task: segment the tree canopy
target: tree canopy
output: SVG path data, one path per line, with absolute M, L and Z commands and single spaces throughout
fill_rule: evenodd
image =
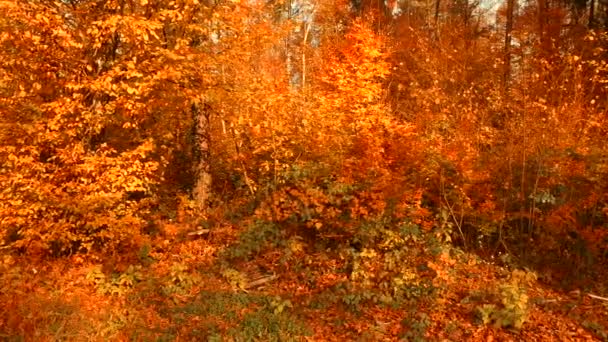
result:
M 408 340 L 551 339 L 575 331 L 574 339 L 607 337 L 605 265 L 608 259 L 608 146 L 605 142 L 608 115 L 608 3 L 604 1 L 507 0 L 493 5 L 475 0 L 389 1 L 270 0 L 0 0 L 0 280 L 6 311 L 0 314 L 0 338 L 99 340 L 147 339 L 272 340 L 312 338 L 316 340 Z M 543 323 L 559 335 L 543 330 Z

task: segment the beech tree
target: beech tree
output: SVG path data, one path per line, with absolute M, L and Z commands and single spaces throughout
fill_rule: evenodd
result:
M 167 182 L 176 181 L 174 168 L 192 168 L 195 176 L 194 197 L 204 209 L 211 190 L 210 161 L 211 115 L 215 106 L 239 84 L 225 81 L 252 49 L 246 50 L 248 32 L 253 27 L 246 18 L 256 10 L 231 2 L 206 4 L 195 1 L 83 2 L 3 1 L 0 6 L 5 15 L 1 18 L 2 32 L 2 103 L 3 111 L 2 154 L 7 163 L 3 166 L 0 181 L 3 185 L 1 219 L 3 239 L 17 247 L 60 253 L 115 246 L 132 241 L 146 223 L 150 209 L 156 205 L 156 189 Z M 175 165 L 177 153 L 198 157 L 197 162 Z

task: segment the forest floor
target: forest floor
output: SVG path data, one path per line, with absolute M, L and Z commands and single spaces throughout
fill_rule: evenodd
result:
M 434 260 L 413 259 L 408 262 L 433 266 L 425 274 L 438 289 L 431 295 L 409 295 L 397 305 L 384 303 L 349 289 L 343 259 L 329 249 L 312 248 L 303 238 L 286 247 L 266 248 L 243 246 L 242 229 L 226 224 L 193 234 L 190 226 L 164 223 L 163 231 L 135 253 L 126 253 L 107 258 L 74 256 L 50 260 L 35 260 L 28 256 L 2 255 L 0 299 L 0 341 L 88 341 L 117 340 L 150 341 L 253 341 L 280 341 L 293 340 L 328 341 L 608 341 L 608 301 L 590 296 L 584 289 L 567 291 L 547 285 L 543 280 L 531 277 L 523 294 L 505 285 L 513 271 L 456 249 L 438 255 Z M 234 255 L 251 248 L 256 249 L 252 257 L 228 260 L 227 249 Z M 523 324 L 519 330 L 500 321 L 520 318 Z

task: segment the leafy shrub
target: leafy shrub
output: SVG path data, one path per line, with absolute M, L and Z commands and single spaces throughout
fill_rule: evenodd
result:
M 200 281 L 200 277 L 198 277 L 195 273 L 191 272 L 187 266 L 180 263 L 175 263 L 170 267 L 170 272 L 165 281 L 163 288 L 163 292 L 168 295 L 175 294 L 186 294 Z
M 407 317 L 402 321 L 402 325 L 406 331 L 403 335 L 404 340 L 416 342 L 422 342 L 427 341 L 426 334 L 427 329 L 431 324 L 430 318 L 427 314 L 423 313 L 420 313 Z
M 370 291 L 361 291 L 357 292 L 346 293 L 341 299 L 343 304 L 345 304 L 350 311 L 360 312 L 360 305 L 365 302 L 374 298 L 374 293 Z
M 294 340 L 310 334 L 309 331 L 303 323 L 298 320 L 291 310 L 292 306 L 291 302 L 278 297 L 266 298 L 263 308 L 245 315 L 238 327 L 229 330 L 228 334 L 237 340 L 253 340 L 258 339 L 266 341 L 285 341 Z
M 582 326 L 591 331 L 602 340 L 604 341 L 608 341 L 608 331 L 605 327 L 598 323 L 593 321 L 582 321 Z
M 155 260 L 154 258 L 150 256 L 150 253 L 152 248 L 150 244 L 146 243 L 146 244 L 142 245 L 138 252 L 137 256 L 139 261 L 145 266 L 152 264 Z
M 170 310 L 179 316 L 200 317 L 203 321 L 224 322 L 222 326 L 230 328 L 219 329 L 217 324 L 209 325 L 195 337 L 213 340 L 231 339 L 238 341 L 251 341 L 255 340 L 274 341 L 297 340 L 301 337 L 309 335 L 310 331 L 294 312 L 292 304 L 290 300 L 277 296 L 266 296 L 241 292 L 224 292 L 202 291 L 195 300 L 183 306 L 174 307 Z
M 103 294 L 118 295 L 123 295 L 134 287 L 138 283 L 143 280 L 143 276 L 141 272 L 141 266 L 129 266 L 125 272 L 118 274 L 114 274 L 108 278 L 102 270 L 101 266 L 96 266 L 87 274 L 86 279 L 91 283 L 97 287 L 98 292 Z
M 262 251 L 264 248 L 273 247 L 279 245 L 280 243 L 281 232 L 278 225 L 272 222 L 262 221 L 256 221 L 243 232 L 240 237 L 238 242 L 227 248 L 224 255 L 229 258 L 234 259 L 243 258 L 247 259 Z
M 537 279 L 535 274 L 530 272 L 514 270 L 511 275 L 510 281 L 500 286 L 498 292 L 498 296 L 500 299 L 500 304 L 484 304 L 476 308 L 476 317 L 484 324 L 488 324 L 493 323 L 496 327 L 505 328 L 511 327 L 517 329 L 521 329 L 528 317 L 529 311 L 529 298 L 526 292 L 526 286 Z
M 429 299 L 435 294 L 437 290 L 429 273 L 415 261 L 421 256 L 433 257 L 430 253 L 431 238 L 421 232 L 418 226 L 408 221 L 400 222 L 394 222 L 390 217 L 382 217 L 378 219 L 362 222 L 348 244 L 341 245 L 339 249 L 340 258 L 344 259 L 347 263 L 346 270 L 349 275 L 349 280 L 334 288 L 335 294 L 346 307 L 354 311 L 359 311 L 362 305 L 373 303 L 396 307 L 424 298 Z
M 238 271 L 229 267 L 221 272 L 222 275 L 228 282 L 234 290 L 245 290 L 247 285 L 247 280 L 245 275 Z

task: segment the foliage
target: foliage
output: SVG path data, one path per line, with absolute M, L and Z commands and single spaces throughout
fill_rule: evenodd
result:
M 177 312 L 182 312 L 192 316 L 215 319 L 226 319 L 236 324 L 231 328 L 224 332 L 224 336 L 240 340 L 262 339 L 272 341 L 297 339 L 308 334 L 308 330 L 298 318 L 290 313 L 291 301 L 277 297 L 270 297 L 248 294 L 241 292 L 226 293 L 218 292 L 204 292 L 200 293 L 195 302 L 173 309 Z M 221 338 L 212 326 L 205 332 L 201 332 L 205 338 Z M 238 315 L 245 310 L 248 312 L 243 316 Z
M 289 301 L 286 301 L 279 298 L 275 298 L 267 301 L 266 305 L 261 309 L 246 315 L 238 327 L 229 332 L 230 335 L 237 339 L 251 340 L 252 339 L 263 339 L 269 341 L 295 340 L 309 334 L 305 326 L 293 318 L 285 309 L 291 306 Z
M 228 248 L 225 253 L 228 258 L 249 258 L 260 252 L 266 248 L 276 246 L 280 243 L 281 232 L 278 225 L 272 222 L 256 221 L 247 230 L 242 233 L 238 242 Z
M 595 322 L 591 321 L 591 322 L 586 321 L 582 323 L 584 327 L 594 332 L 599 338 L 603 340 L 607 340 L 608 338 L 608 331 L 607 333 L 604 327 L 603 327 L 599 324 Z
M 427 340 L 426 335 L 426 331 L 430 324 L 430 318 L 425 313 L 421 313 L 412 317 L 405 318 L 402 323 L 408 330 L 404 335 L 403 338 L 409 341 L 420 342 Z
M 484 304 L 476 308 L 476 315 L 483 324 L 487 324 L 492 323 L 496 326 L 502 328 L 511 327 L 517 329 L 521 329 L 528 317 L 529 311 L 529 298 L 526 292 L 526 287 L 532 284 L 536 279 L 536 274 L 525 271 L 514 270 L 511 274 L 510 281 L 500 286 L 499 291 L 500 307 L 495 304 Z
M 138 253 L 138 259 L 144 266 L 148 266 L 154 262 L 154 258 L 150 256 L 151 246 L 150 244 L 143 244 Z
M 36 317 L 40 307 L 64 295 L 53 283 L 30 283 L 48 274 L 47 263 L 63 263 L 62 271 L 48 276 L 77 278 L 74 270 L 87 269 L 86 279 L 97 289 L 81 310 L 100 313 L 103 329 L 87 329 L 72 339 L 288 340 L 302 338 L 310 327 L 324 340 L 328 329 L 351 332 L 336 339 L 419 340 L 444 333 L 437 321 L 462 318 L 466 300 L 455 306 L 452 300 L 465 292 L 479 304 L 475 311 L 483 324 L 518 330 L 531 325 L 529 294 L 541 287 L 528 272 L 513 271 L 509 280 L 495 285 L 496 267 L 462 257 L 471 253 L 515 267 L 533 267 L 550 282 L 602 292 L 608 253 L 608 147 L 605 143 L 608 105 L 608 22 L 602 1 L 521 2 L 515 14 L 504 8 L 489 12 L 476 1 L 407 2 L 397 1 L 79 0 L 0 0 L 0 217 L 0 299 L 8 308 L 0 317 L 0 326 L 11 326 L 9 334 L 35 340 L 71 339 L 54 317 Z M 248 288 L 246 274 L 252 267 L 274 272 L 272 288 Z M 604 315 L 585 325 L 601 338 Z M 60 308 L 67 321 L 82 313 L 70 305 Z M 495 329 L 496 339 L 512 339 L 506 329 Z M 94 265 L 104 259 L 117 273 Z M 108 302 L 109 315 L 94 310 Z M 466 340 L 465 336 L 443 336 L 439 339 Z M 151 320 L 158 323 L 154 329 L 143 329 Z M 391 322 L 373 321 L 381 314 Z M 472 334 L 491 331 L 485 325 Z M 81 283 L 71 278 L 63 287 Z M 141 311 L 133 315 L 129 304 Z M 308 328 L 303 320 L 317 322 Z
M 62 254 L 120 249 L 132 243 L 136 243 L 149 213 L 158 203 L 157 199 L 190 175 L 188 131 L 192 125 L 191 104 L 202 102 L 203 95 L 212 104 L 216 93 L 222 93 L 230 84 L 215 85 L 219 76 L 217 70 L 227 65 L 237 65 L 244 57 L 241 50 L 228 49 L 219 54 L 213 42 L 200 37 L 217 29 L 220 21 L 227 23 L 235 35 L 225 32 L 222 45 L 231 46 L 239 30 L 265 36 L 264 23 L 258 31 L 243 26 L 245 11 L 232 11 L 242 7 L 230 2 L 217 6 L 161 1 L 156 4 L 111 2 L 97 6 L 92 2 L 3 1 L 0 6 L 7 14 L 0 23 L 3 28 L 0 74 L 2 87 L 2 105 L 10 115 L 3 117 L 0 154 L 6 162 L 0 170 L 1 198 L 1 237 L 5 245 L 37 254 Z M 211 59 L 215 59 L 208 70 L 200 69 Z M 247 44 L 240 36 L 240 49 Z M 223 62 L 235 58 L 235 64 Z
M 236 270 L 232 269 L 228 269 L 224 270 L 221 272 L 223 277 L 225 278 L 234 290 L 246 290 L 247 280 L 244 275 Z
M 86 278 L 91 284 L 95 285 L 99 293 L 122 296 L 132 289 L 135 285 L 143 280 L 140 266 L 130 266 L 125 272 L 118 274 L 114 274 L 108 279 L 100 266 L 96 266 L 90 270 L 86 277 Z
M 379 289 L 374 299 L 385 304 L 395 304 L 433 294 L 434 289 L 430 279 L 424 277 L 418 266 L 412 262 L 420 253 L 424 253 L 425 241 L 421 240 L 417 227 L 411 223 L 403 223 L 394 230 L 381 221 L 363 223 L 360 232 L 352 241 L 362 245 L 360 251 L 351 251 L 352 270 L 350 276 L 351 281 L 358 287 Z
M 200 280 L 196 273 L 190 272 L 189 267 L 186 265 L 180 263 L 176 263 L 171 266 L 169 274 L 164 283 L 163 292 L 167 295 L 175 295 L 173 294 L 183 295 L 187 294 Z
M 51 252 L 56 255 L 74 252 L 106 249 L 128 243 L 136 236 L 153 201 L 149 198 L 153 187 L 158 183 L 157 171 L 162 163 L 150 157 L 157 151 L 153 137 L 134 134 L 137 138 L 130 141 L 111 140 L 105 136 L 119 137 L 141 122 L 137 112 L 147 111 L 140 104 L 145 98 L 136 83 L 144 84 L 143 93 L 147 93 L 154 84 L 142 79 L 143 75 L 135 68 L 136 55 L 115 66 L 109 55 L 103 55 L 102 45 L 109 43 L 117 29 L 117 17 L 101 19 L 88 11 L 70 13 L 66 3 L 54 7 L 37 2 L 2 2 L 3 12 L 9 13 L 0 24 L 6 28 L 2 41 L 3 47 L 2 82 L 12 86 L 3 88 L 2 103 L 11 115 L 4 117 L 1 155 L 6 162 L 0 172 L 2 187 L 2 240 L 12 247 L 38 253 Z M 139 32 L 155 29 L 156 25 L 126 16 L 126 22 L 132 23 L 120 28 L 126 31 L 122 49 L 143 43 L 143 38 L 137 38 Z M 80 20 L 92 20 L 94 29 L 88 30 L 78 24 Z M 109 63 L 94 70 L 95 60 L 100 63 Z M 109 134 L 107 127 L 123 127 Z M 97 56 L 91 53 L 91 48 L 99 51 Z M 135 194 L 144 200 L 133 200 Z M 13 63 L 21 59 L 28 63 Z M 72 15 L 71 22 L 65 22 Z
M 350 238 L 347 245 L 338 248 L 339 258 L 344 260 L 348 278 L 323 296 L 322 302 L 314 305 L 323 307 L 331 303 L 341 302 L 345 307 L 354 312 L 359 312 L 370 305 L 380 305 L 393 308 L 409 307 L 412 303 L 430 301 L 435 298 L 438 293 L 438 283 L 422 260 L 426 258 L 434 258 L 430 251 L 431 238 L 422 236 L 416 225 L 408 222 L 401 223 L 395 227 L 393 223 L 379 219 L 362 223 L 354 236 Z

